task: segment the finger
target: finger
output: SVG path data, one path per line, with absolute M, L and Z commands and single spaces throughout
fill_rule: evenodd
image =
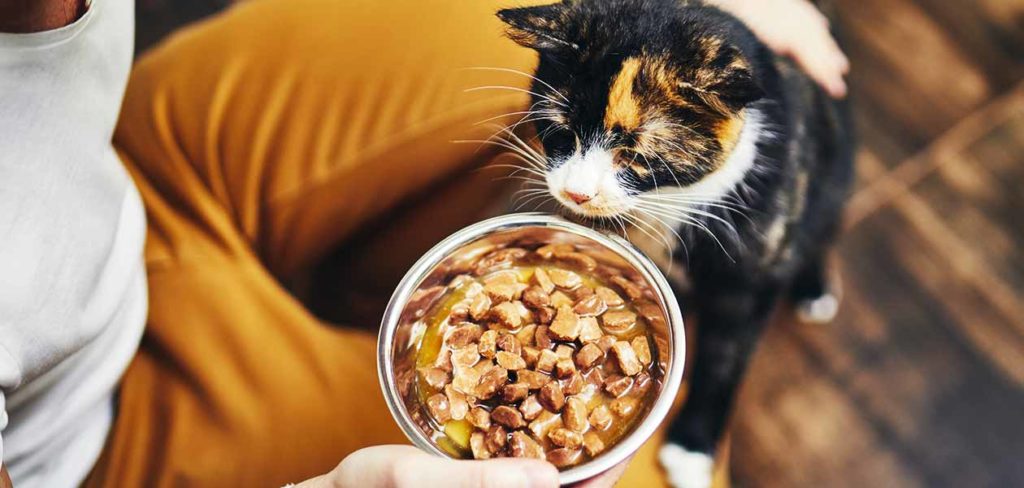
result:
M 847 88 L 842 76 L 841 63 L 838 59 L 841 53 L 829 34 L 825 33 L 817 38 L 823 41 L 807 44 L 801 49 L 793 52 L 793 57 L 802 70 L 806 73 L 830 95 L 836 98 L 843 98 L 846 94 Z
M 401 487 L 442 486 L 454 488 L 552 488 L 558 486 L 558 472 L 551 464 L 538 460 L 505 458 L 485 461 L 460 461 L 433 456 L 411 446 L 376 446 L 358 451 L 349 456 L 339 465 L 336 478 L 343 487 L 366 487 L 389 486 Z

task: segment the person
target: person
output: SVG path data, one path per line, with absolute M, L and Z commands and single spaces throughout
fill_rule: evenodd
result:
M 534 55 L 502 38 L 492 2 L 251 0 L 179 32 L 131 66 L 132 8 L 130 0 L 0 0 L 0 373 L 0 486 L 211 485 L 279 485 L 304 479 L 299 486 L 555 486 L 558 474 L 550 464 L 534 460 L 454 461 L 435 458 L 407 445 L 390 418 L 376 383 L 373 336 L 313 317 L 281 284 L 362 228 L 375 224 L 411 195 L 431 191 L 442 181 L 460 180 L 462 197 L 483 199 L 497 187 L 485 178 L 465 175 L 494 155 L 448 141 L 485 135 L 477 120 L 510 120 L 522 106 Z M 806 0 L 714 0 L 741 18 L 775 50 L 791 57 L 834 96 L 844 96 L 848 62 L 830 36 L 826 19 Z M 638 483 L 654 477 L 654 456 L 641 450 L 634 461 L 589 481 L 589 486 L 610 486 L 621 476 Z M 465 88 L 504 85 L 514 90 L 504 95 Z M 430 224 L 444 223 L 448 213 L 434 212 Z

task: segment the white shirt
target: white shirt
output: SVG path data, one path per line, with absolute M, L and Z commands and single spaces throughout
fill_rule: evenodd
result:
M 144 213 L 138 193 L 110 144 L 130 66 L 133 41 L 133 4 L 131 0 L 95 0 L 86 15 L 71 25 L 57 30 L 28 34 L 0 34 L 0 430 L 0 454 L 17 488 L 78 486 L 92 468 L 104 444 L 113 419 L 113 396 L 120 378 L 136 350 L 145 323 L 147 291 L 142 254 L 145 231 Z

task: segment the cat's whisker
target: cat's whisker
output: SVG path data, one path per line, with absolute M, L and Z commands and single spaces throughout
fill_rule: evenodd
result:
M 684 251 L 687 263 L 689 257 L 688 250 L 684 238 L 675 230 L 675 226 L 669 223 L 664 222 L 661 218 L 651 213 L 647 212 L 642 209 L 634 209 L 632 210 L 638 214 L 636 217 L 638 222 L 643 222 L 652 227 L 654 224 L 647 222 L 644 218 L 649 218 L 669 231 L 678 240 Z M 666 244 L 671 255 L 671 243 Z
M 475 143 L 492 145 L 504 148 L 512 152 L 506 154 L 509 154 L 523 157 L 532 164 L 543 165 L 544 161 L 537 159 L 540 155 L 526 153 L 520 148 L 503 139 L 498 139 L 496 140 L 455 140 L 454 143 Z
M 523 115 L 524 117 L 511 125 L 525 123 L 524 118 L 533 115 L 544 115 L 546 111 L 530 110 L 520 111 L 510 112 L 493 116 L 474 123 L 473 126 L 478 126 L 487 124 L 496 120 L 512 116 Z M 533 119 L 534 120 L 553 119 L 552 116 L 556 114 L 552 112 L 550 115 Z
M 493 163 L 486 166 L 488 168 L 508 168 L 516 170 L 511 173 L 511 175 L 515 175 L 520 172 L 524 172 L 544 178 L 546 175 L 542 172 L 533 168 L 525 167 L 513 164 L 495 164 Z
M 530 194 L 521 196 L 514 201 L 513 204 L 514 209 L 518 210 L 520 208 L 526 205 L 539 199 L 543 199 L 545 195 L 543 194 Z
M 634 228 L 648 237 L 655 241 L 661 242 L 664 246 L 667 253 L 670 255 L 672 250 L 671 242 L 666 238 L 664 233 L 660 233 L 650 224 L 644 221 L 640 218 L 627 213 L 622 215 L 624 219 L 631 223 Z
M 735 262 L 735 259 L 730 254 L 716 234 L 701 221 L 689 215 L 681 213 L 666 213 L 662 210 L 646 207 L 644 211 L 670 219 L 696 227 L 704 232 L 715 241 L 729 259 Z
M 486 90 L 500 90 L 500 89 L 524 93 L 537 97 L 559 106 L 568 108 L 567 104 L 544 95 L 530 90 L 517 87 L 498 85 L 488 85 L 484 86 L 469 88 L 462 91 L 467 93 Z
M 748 207 L 724 201 L 716 201 L 697 199 L 670 198 L 664 195 L 650 196 L 639 195 L 634 198 L 646 203 L 660 203 L 680 205 L 689 208 L 693 206 L 703 206 L 713 208 L 718 208 L 745 216 L 744 212 L 750 208 Z
M 567 97 L 551 85 L 537 77 L 528 73 L 510 68 L 498 67 L 469 67 L 468 70 L 486 70 L 512 73 L 521 75 L 529 78 L 542 84 L 549 89 L 555 94 L 568 103 L 570 102 Z

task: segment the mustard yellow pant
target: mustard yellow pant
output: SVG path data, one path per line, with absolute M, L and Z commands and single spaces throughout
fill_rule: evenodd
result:
M 116 424 L 87 486 L 278 486 L 328 471 L 353 450 L 377 444 L 406 442 L 384 406 L 375 371 L 375 335 L 318 320 L 281 285 L 356 233 L 391 217 L 403 202 L 446 181 L 475 178 L 480 183 L 459 194 L 468 199 L 492 193 L 495 184 L 471 171 L 493 155 L 472 144 L 453 144 L 452 140 L 481 138 L 494 131 L 474 123 L 528 107 L 524 93 L 499 90 L 463 91 L 472 87 L 496 85 L 525 88 L 529 79 L 514 73 L 466 68 L 498 67 L 531 72 L 535 54 L 504 39 L 494 12 L 499 4 L 480 0 L 251 0 L 178 33 L 138 61 L 130 80 L 114 142 L 143 196 L 149 221 L 146 255 L 151 300 L 148 326 L 140 349 L 124 378 L 118 398 Z M 622 486 L 655 486 L 663 484 L 655 456 L 658 438 L 638 453 Z M 447 215 L 448 204 L 421 215 L 432 233 L 461 221 Z M 386 241 L 398 254 L 404 242 Z M 405 231 L 410 241 L 424 236 Z

